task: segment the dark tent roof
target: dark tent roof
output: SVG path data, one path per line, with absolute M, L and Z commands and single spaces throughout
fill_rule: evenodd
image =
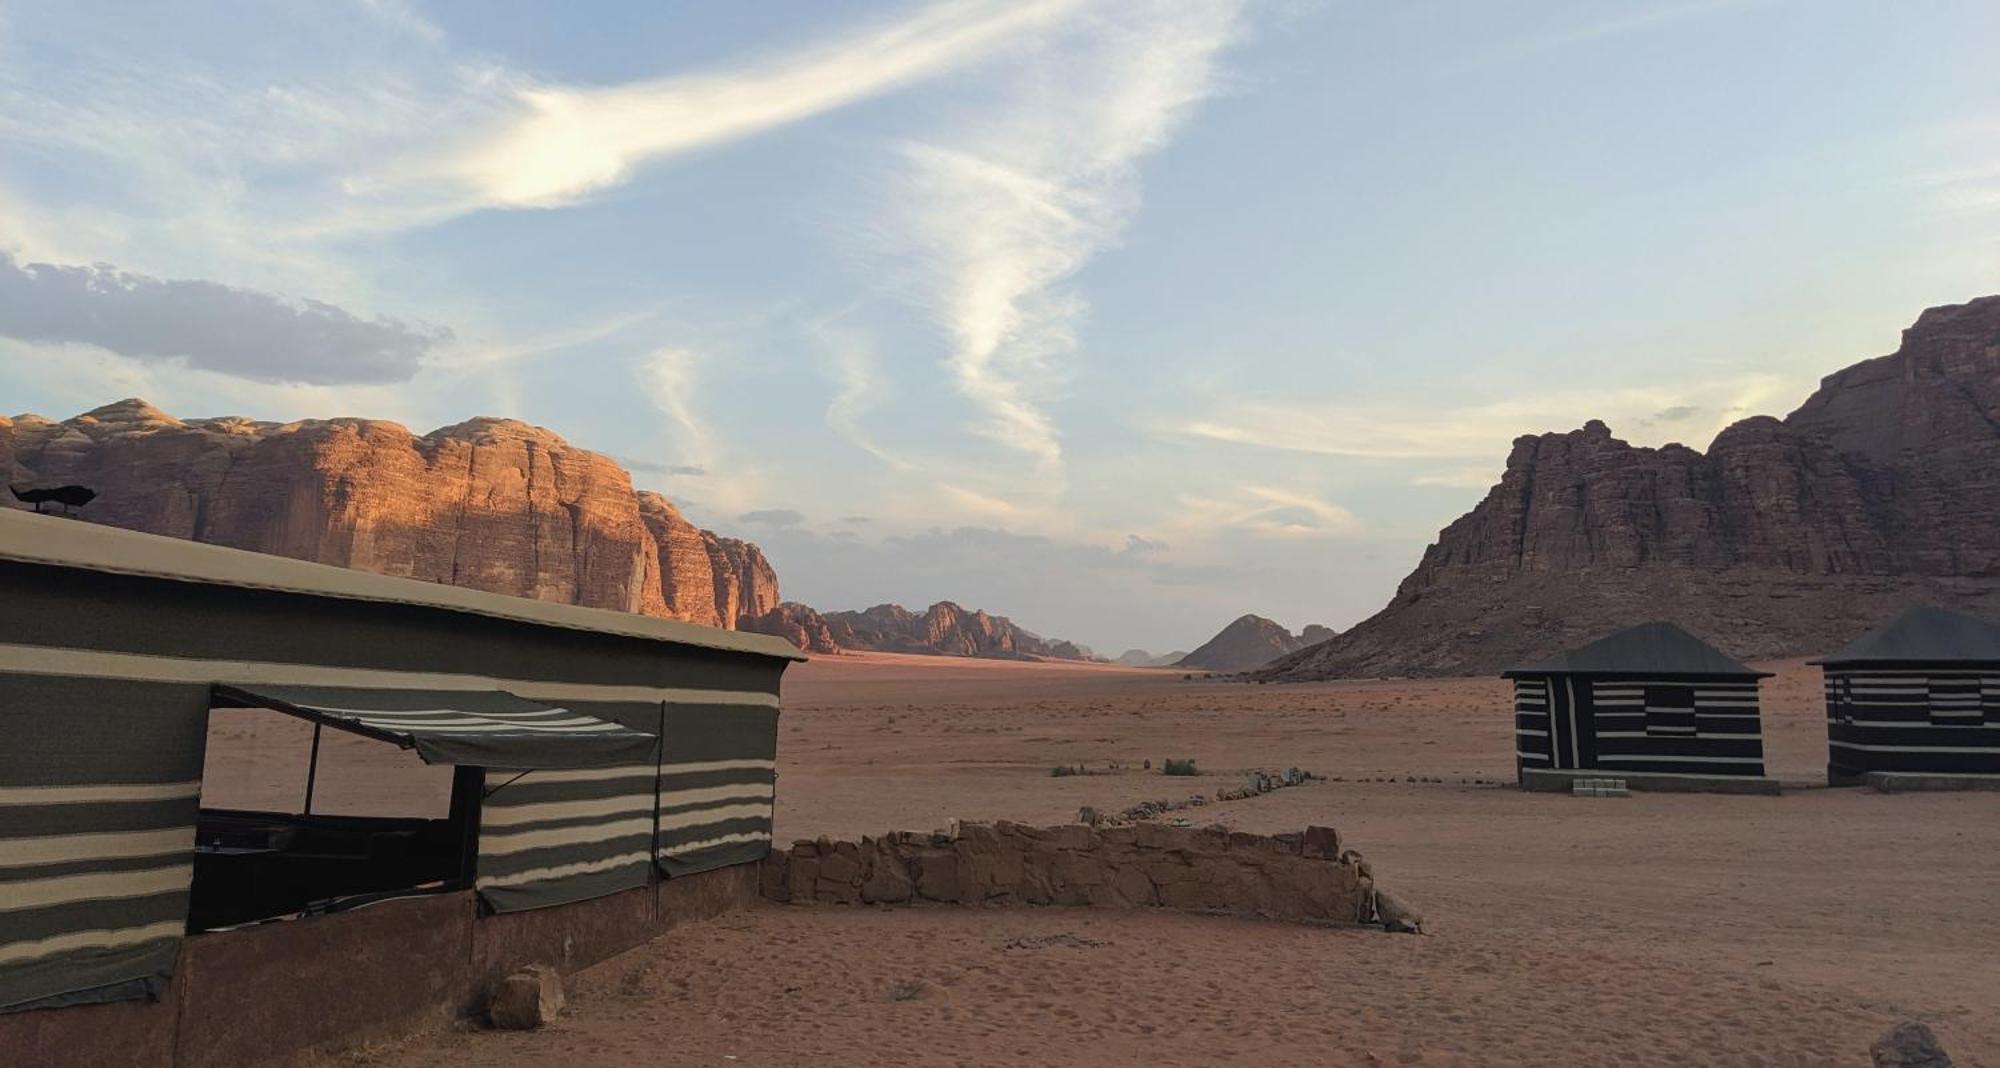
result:
M 1605 675 L 1683 675 L 1768 677 L 1770 673 L 1756 671 L 1734 660 L 1670 622 L 1653 622 L 1631 627 L 1545 661 L 1508 669 L 1503 676 L 1575 673 Z
M 1932 606 L 1912 607 L 1834 653 L 1813 663 L 1832 665 L 1848 663 L 2000 662 L 2000 626 L 1978 618 Z
M 426 763 L 517 769 L 586 768 L 651 763 L 655 758 L 656 735 L 562 708 L 542 705 L 503 691 L 384 690 L 256 685 L 253 689 L 219 684 L 213 688 L 216 706 L 267 708 L 416 751 Z

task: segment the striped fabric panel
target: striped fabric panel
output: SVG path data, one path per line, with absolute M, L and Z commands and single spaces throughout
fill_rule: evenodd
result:
M 667 763 L 661 767 L 659 861 L 671 871 L 684 866 L 749 853 L 759 854 L 770 845 L 775 794 L 775 760 L 757 758 L 737 759 Z
M 142 996 L 159 990 L 171 974 L 186 925 L 207 714 L 207 687 L 0 671 L 0 1008 Z
M 1590 684 L 1597 766 L 1610 770 L 1672 772 L 1703 774 L 1762 775 L 1764 758 L 1756 681 L 1726 682 L 1707 680 L 1617 680 L 1596 680 Z
M 1827 681 L 1829 765 L 1851 772 L 1888 771 L 1951 774 L 2000 774 L 2000 679 L 1987 670 L 1854 670 L 1829 671 Z
M 574 901 L 647 884 L 654 831 L 656 766 L 642 764 L 600 769 L 513 772 L 489 768 L 479 836 L 476 888 L 495 911 L 515 911 Z
M 1550 767 L 1549 697 L 1547 680 L 1538 678 L 1515 679 L 1515 725 L 1517 765 L 1525 767 Z

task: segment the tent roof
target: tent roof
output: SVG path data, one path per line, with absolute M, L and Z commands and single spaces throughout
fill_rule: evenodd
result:
M 1835 652 L 1813 663 L 1828 665 L 1848 663 L 1925 662 L 2000 662 L 2000 626 L 1979 618 L 1931 606 L 1912 607 Z
M 1732 659 L 1671 622 L 1651 622 L 1627 628 L 1545 661 L 1509 669 L 1504 676 L 1574 673 L 1608 675 L 1680 675 L 1768 677 L 1769 673 L 1756 671 Z
M 439 691 L 216 685 L 213 694 L 218 707 L 263 707 L 416 751 L 426 763 L 517 769 L 587 768 L 653 762 L 658 736 L 563 708 L 539 704 L 504 691 L 444 692 Z
M 116 528 L 72 518 L 44 515 L 0 506 L 0 559 L 97 571 L 354 600 L 406 604 L 474 614 L 526 623 L 794 660 L 807 659 L 795 646 L 781 637 L 701 626 L 681 621 L 497 594 L 437 583 L 395 577 Z

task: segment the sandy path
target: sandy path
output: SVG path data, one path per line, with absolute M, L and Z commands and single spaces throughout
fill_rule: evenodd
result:
M 576 978 L 577 1010 L 545 1034 L 436 1036 L 368 1058 L 380 1064 L 795 1064 L 1865 1064 L 1867 1042 L 1899 1017 L 1930 1021 L 1962 1064 L 2000 1064 L 2000 795 L 1881 796 L 1854 790 L 1802 789 L 1778 798 L 1642 795 L 1620 800 L 1534 795 L 1476 781 L 1512 780 L 1506 686 L 1488 679 L 1263 687 L 1185 681 L 1177 673 L 871 657 L 814 661 L 787 679 L 780 785 L 780 838 L 937 826 L 952 816 L 1062 821 L 1084 803 L 1105 808 L 1234 784 L 1242 768 L 1296 765 L 1341 779 L 1191 812 L 1196 820 L 1267 831 L 1331 822 L 1375 862 L 1379 878 L 1427 911 L 1436 934 L 1413 938 L 1154 913 L 767 908 L 683 931 Z M 1791 779 L 1817 779 L 1824 758 L 1816 672 L 1791 663 L 1766 688 L 1766 738 L 1774 772 Z M 1174 780 L 1130 765 L 1192 755 L 1209 774 Z M 1055 763 L 1128 767 L 1116 774 L 1050 778 Z M 1097 944 L 1007 948 L 1011 939 L 1061 936 Z

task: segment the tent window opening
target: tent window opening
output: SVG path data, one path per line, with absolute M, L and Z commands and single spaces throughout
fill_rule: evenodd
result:
M 1647 686 L 1645 690 L 1645 730 L 1648 735 L 1672 737 L 1676 736 L 1691 737 L 1697 733 L 1694 690 L 1687 686 Z
M 1928 684 L 1928 701 L 1931 722 L 1941 724 L 1967 724 L 1984 722 L 1985 714 L 1983 709 L 1980 680 L 1975 677 L 1932 677 Z
M 195 864 L 189 915 L 190 932 L 218 930 L 253 923 L 346 910 L 387 898 L 445 891 L 469 885 L 471 828 L 476 825 L 481 769 L 423 764 L 414 754 L 382 742 L 261 708 L 219 707 L 211 709 L 201 801 L 197 819 Z

